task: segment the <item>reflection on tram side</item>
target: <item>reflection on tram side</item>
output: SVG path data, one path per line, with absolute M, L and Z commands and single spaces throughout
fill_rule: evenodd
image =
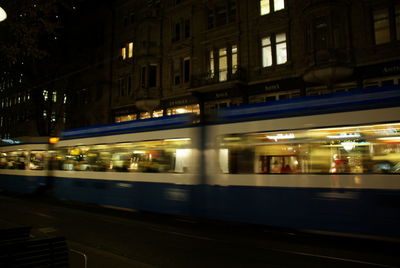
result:
M 323 128 L 283 132 L 238 134 L 219 136 L 219 161 L 221 173 L 347 173 L 400 173 L 400 123 L 369 125 L 334 128 Z

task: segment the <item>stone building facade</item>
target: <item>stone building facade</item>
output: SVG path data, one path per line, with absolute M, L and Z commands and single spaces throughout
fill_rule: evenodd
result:
M 198 114 L 201 120 L 206 120 L 218 110 L 227 107 L 259 102 L 267 102 L 291 98 L 373 87 L 396 85 L 400 84 L 400 2 L 393 0 L 208 0 L 150 0 L 146 1 L 122 0 L 95 2 L 87 0 L 85 8 L 75 22 L 74 37 L 69 38 L 68 55 L 65 66 L 67 75 L 60 75 L 57 83 L 61 84 L 66 95 L 65 124 L 59 129 L 148 118 L 190 112 Z M 9 138 L 12 132 L 12 127 L 7 132 Z
M 259 0 L 255 1 L 235 0 L 213 1 L 168 0 L 164 1 L 119 1 L 115 7 L 115 35 L 114 56 L 121 56 L 113 65 L 113 82 L 111 111 L 115 122 L 188 112 L 198 113 L 205 119 L 221 108 L 249 103 L 262 102 L 371 87 L 398 84 L 400 76 L 400 52 L 399 48 L 400 6 L 396 1 L 309 0 L 305 1 L 285 0 Z

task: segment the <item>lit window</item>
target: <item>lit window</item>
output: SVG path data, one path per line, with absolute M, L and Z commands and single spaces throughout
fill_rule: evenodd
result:
M 126 49 L 127 48 L 123 47 L 121 49 L 121 55 L 123 60 L 127 59 L 126 58 Z
M 210 76 L 212 79 L 215 75 L 214 62 L 214 52 L 215 51 L 211 50 L 209 56 L 209 68 Z
M 57 102 L 57 92 L 53 91 L 52 98 L 53 102 Z
M 231 49 L 232 59 L 232 72 L 233 74 L 237 72 L 238 66 L 238 52 L 237 45 L 233 45 Z
M 238 48 L 235 44 L 228 47 L 221 48 L 217 50 L 217 54 L 214 54 L 213 50 L 209 51 L 209 67 L 208 65 L 209 71 L 209 78 L 213 79 L 216 75 L 220 82 L 226 81 L 234 77 L 231 75 L 236 73 L 238 69 Z M 218 69 L 216 74 L 216 69 Z
M 227 70 L 228 66 L 227 57 L 227 50 L 226 48 L 223 48 L 219 49 L 219 81 L 226 81 L 227 79 Z
M 285 5 L 284 0 L 260 0 L 260 15 L 265 15 L 271 13 L 271 11 L 277 11 L 285 9 Z
M 43 110 L 43 117 L 46 118 L 47 118 L 47 111 L 45 110 Z
M 65 93 L 64 96 L 63 103 L 66 104 L 67 102 L 67 96 Z
M 133 42 L 130 42 L 128 45 L 128 58 L 132 58 L 133 56 Z
M 46 90 L 43 90 L 43 96 L 45 101 L 49 100 L 48 99 L 48 93 L 50 93 Z
M 285 8 L 284 4 L 284 0 L 274 0 L 274 11 L 276 11 L 281 10 Z
M 271 43 L 271 39 L 270 37 L 266 37 L 262 39 L 262 66 L 264 67 L 271 66 L 272 64 L 272 54 Z
M 281 33 L 276 35 L 276 50 L 277 64 L 282 64 L 287 62 L 287 54 L 286 39 L 286 35 L 285 33 Z
M 270 13 L 270 0 L 260 0 L 260 13 L 261 15 L 265 15 Z
M 382 9 L 380 10 L 375 10 L 373 13 L 374 26 L 375 40 L 375 44 L 378 44 L 377 45 L 390 42 L 390 36 L 389 17 L 389 13 L 388 9 Z
M 287 63 L 287 52 L 286 33 L 280 33 L 278 34 L 272 35 L 261 39 L 262 55 L 262 66 L 265 67 L 271 66 L 275 64 L 277 65 Z

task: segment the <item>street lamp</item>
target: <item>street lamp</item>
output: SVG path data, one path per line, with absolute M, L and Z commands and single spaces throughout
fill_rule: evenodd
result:
M 7 15 L 4 9 L 0 7 L 0 22 L 5 20 L 7 17 Z

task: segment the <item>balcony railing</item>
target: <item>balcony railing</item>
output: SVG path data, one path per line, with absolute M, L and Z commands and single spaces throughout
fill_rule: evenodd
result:
M 229 81 L 236 81 L 234 80 L 245 81 L 246 79 L 246 73 L 244 68 L 237 68 L 237 70 L 232 70 L 232 74 L 227 69 L 216 70 L 213 72 L 209 72 L 197 75 L 193 75 L 191 85 L 192 83 L 192 87 L 198 87 L 212 84 L 221 83 Z

